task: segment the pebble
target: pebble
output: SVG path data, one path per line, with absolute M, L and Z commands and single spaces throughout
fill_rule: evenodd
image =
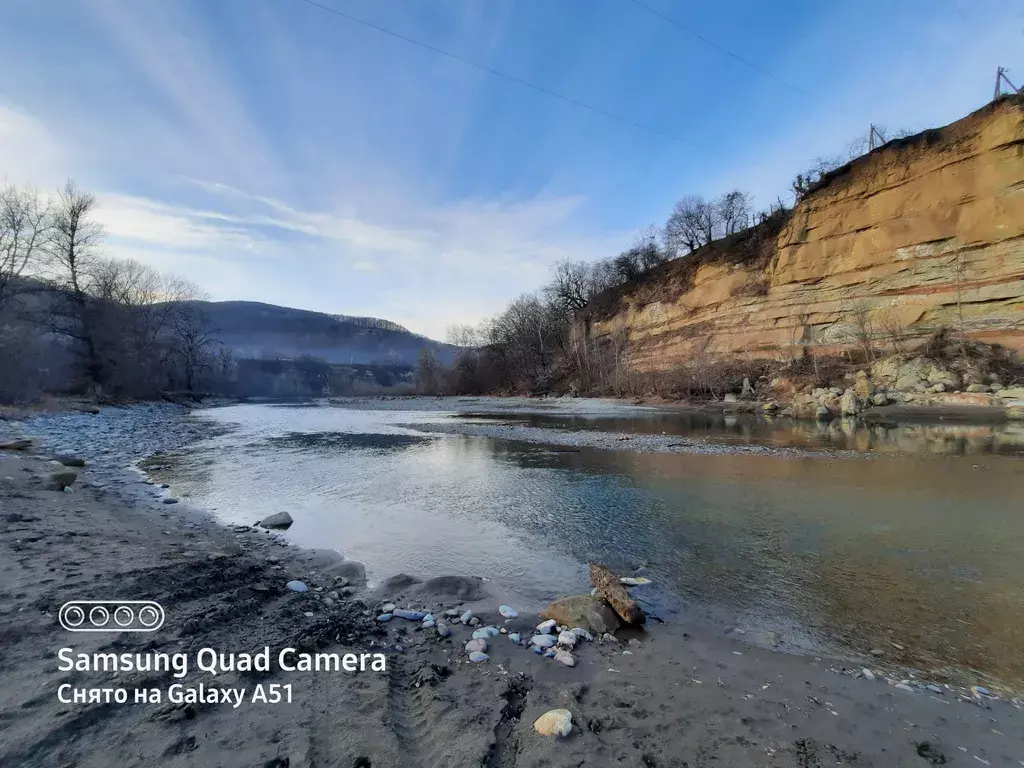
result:
M 540 716 L 533 724 L 534 729 L 541 735 L 550 736 L 565 737 L 569 735 L 572 729 L 572 715 L 570 711 L 566 709 L 555 709 L 547 712 Z
M 431 613 L 427 613 L 423 618 L 424 621 L 430 620 L 428 621 L 434 622 L 435 618 L 433 614 Z
M 468 641 L 465 647 L 466 653 L 481 652 L 487 651 L 488 646 L 487 641 L 479 638 Z
M 572 654 L 564 650 L 559 650 L 555 655 L 555 660 L 568 667 L 575 667 L 576 661 Z
M 571 631 L 578 636 L 588 641 L 592 641 L 593 637 L 590 632 L 585 629 L 581 627 L 574 627 Z
M 66 486 L 63 490 L 64 492 L 69 494 L 74 493 L 74 489 L 70 486 Z
M 463 624 L 468 625 L 473 618 L 473 614 L 471 610 L 467 610 L 459 616 L 459 621 Z
M 915 692 L 912 687 L 904 683 L 899 683 L 894 686 L 895 688 L 911 692 Z
M 486 638 L 498 636 L 500 634 L 498 629 L 492 626 L 477 628 L 473 633 L 473 638 Z
M 435 621 L 431 618 L 424 619 L 422 623 L 422 628 L 427 629 L 435 627 Z
M 864 668 L 862 672 L 863 677 L 867 679 L 872 681 L 876 679 L 875 675 L 870 669 Z
M 622 653 L 622 655 L 633 655 L 633 652 L 628 650 L 623 650 Z
M 394 649 L 396 652 L 400 653 L 404 653 L 405 651 L 405 647 L 401 644 L 395 644 Z
M 509 640 L 513 643 L 518 645 L 521 641 L 521 636 L 517 633 L 513 633 L 508 635 Z
M 290 581 L 286 584 L 286 588 L 292 591 L 296 592 L 303 593 L 308 591 L 308 587 L 303 581 L 294 580 Z
M 162 498 L 162 503 L 170 505 L 170 504 L 174 504 L 178 503 L 178 499 L 176 498 L 171 497 L 167 497 L 163 499 Z
M 331 599 L 336 601 L 340 599 L 339 593 L 336 591 L 332 591 L 327 594 L 327 599 Z
M 936 684 L 928 684 L 924 687 L 928 690 L 932 692 L 940 695 L 944 695 L 945 690 Z
M 547 658 L 555 658 L 556 654 L 555 650 L 549 649 L 548 650 L 544 652 L 544 657 Z
M 392 603 L 385 603 L 381 609 L 383 613 L 392 613 L 396 610 L 396 606 Z
M 533 636 L 531 639 L 531 644 L 541 648 L 549 648 L 555 645 L 557 641 L 553 635 L 547 634 L 539 634 Z
M 312 618 L 315 614 L 310 611 L 306 611 L 303 615 L 308 618 Z
M 422 621 L 426 615 L 424 612 L 420 611 L 401 609 L 396 609 L 391 612 L 395 617 L 413 621 Z
M 324 604 L 328 606 L 329 607 L 334 605 L 335 604 L 335 600 L 329 597 L 328 597 L 324 599 Z
M 485 652 L 476 651 L 471 653 L 469 657 L 470 661 L 476 663 L 485 662 L 489 660 L 489 657 Z
M 541 623 L 536 627 L 537 631 L 543 634 L 551 634 L 556 626 L 556 620 L 548 620 Z
M 506 605 L 500 605 L 498 609 L 500 615 L 506 618 L 517 618 L 519 614 L 513 607 Z
M 544 653 L 544 649 L 539 646 L 533 646 L 533 650 L 535 654 L 540 655 Z
M 461 613 L 460 609 L 456 608 L 452 608 L 445 611 L 443 615 L 449 618 L 455 618 L 459 617 Z
M 393 618 L 393 614 L 389 613 L 384 613 L 377 616 L 377 621 L 383 623 L 389 622 Z
M 451 629 L 446 624 L 442 623 L 438 623 L 436 627 L 438 635 L 443 638 L 448 637 L 451 633 Z
M 573 632 L 569 631 L 562 631 L 558 636 L 557 641 L 559 645 L 566 646 L 570 648 L 574 647 L 577 641 L 579 636 Z
M 477 617 L 472 617 L 469 622 L 469 626 L 474 627 L 475 627 L 479 626 L 481 622 L 480 621 Z

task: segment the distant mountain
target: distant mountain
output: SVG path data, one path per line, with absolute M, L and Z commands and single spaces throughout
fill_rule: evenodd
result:
M 328 314 L 248 301 L 226 301 L 222 302 L 196 302 L 207 318 L 217 340 L 242 358 L 276 358 L 293 359 L 306 355 L 320 358 L 332 363 L 364 364 L 415 365 L 423 347 L 433 348 L 439 360 L 450 362 L 457 348 L 411 332 L 396 323 L 381 319 Z

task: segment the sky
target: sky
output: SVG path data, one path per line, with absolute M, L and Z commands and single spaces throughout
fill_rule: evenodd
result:
M 602 259 L 628 247 L 638 229 L 663 222 L 677 199 L 688 194 L 718 195 L 735 187 L 750 192 L 759 208 L 786 197 L 791 178 L 816 157 L 838 155 L 872 123 L 913 131 L 954 121 L 991 99 L 997 65 L 1024 86 L 1024 0 L 896 0 L 868 5 L 859 0 L 717 0 L 315 0 L 322 5 L 534 85 L 535 89 L 298 0 L 3 0 L 0 20 L 0 181 L 53 190 L 69 178 L 97 195 L 108 256 L 133 258 L 198 283 L 213 300 L 246 299 L 333 313 L 384 317 L 438 339 L 452 323 L 475 323 L 500 311 L 510 299 L 539 287 L 559 259 Z

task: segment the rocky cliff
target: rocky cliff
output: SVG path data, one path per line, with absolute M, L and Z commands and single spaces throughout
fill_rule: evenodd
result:
M 869 336 L 876 345 L 900 348 L 945 326 L 977 339 L 1024 350 L 1024 97 L 1007 97 L 952 124 L 889 143 L 831 173 L 784 218 L 669 263 L 597 302 L 585 319 L 592 340 L 616 343 L 634 371 L 667 370 L 699 353 L 721 359 L 740 356 L 788 357 L 812 347 L 826 352 L 860 344 Z

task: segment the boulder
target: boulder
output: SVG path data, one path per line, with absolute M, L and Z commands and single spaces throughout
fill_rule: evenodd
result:
M 903 375 L 896 379 L 894 386 L 898 391 L 914 391 L 923 381 L 919 376 L 911 374 Z
M 68 455 L 58 455 L 53 458 L 64 466 L 78 468 L 84 468 L 86 465 L 86 461 L 79 457 Z
M 945 368 L 937 364 L 933 363 L 925 369 L 925 377 L 928 383 L 932 385 L 940 384 L 949 389 L 956 389 L 960 387 L 962 382 L 958 374 Z
M 726 393 L 723 398 L 723 402 L 728 403 L 734 403 L 738 402 L 738 396 L 734 393 Z
M 857 372 L 853 389 L 857 397 L 868 401 L 875 392 L 875 388 L 866 371 L 861 370 Z
M 350 584 L 365 584 L 366 578 L 365 567 L 363 563 L 353 560 L 343 560 L 333 564 L 328 569 L 331 576 L 338 576 L 346 578 Z
M 78 475 L 78 471 L 70 469 L 59 470 L 50 474 L 49 479 L 49 483 L 52 488 L 63 491 L 66 488 L 72 486 L 77 479 Z
M 886 406 L 891 402 L 887 394 L 883 392 L 878 392 L 871 396 L 871 402 L 873 406 L 880 407 Z
M 1005 400 L 1024 400 L 1024 387 L 1015 387 L 1013 388 L 1007 388 L 998 390 L 996 395 Z
M 741 398 L 753 398 L 755 393 L 750 381 L 749 377 L 744 377 L 742 385 L 742 389 L 740 395 Z
M 990 392 L 990 388 L 988 385 L 980 384 L 975 383 L 968 386 L 965 391 L 968 393 L 986 393 Z
M 260 521 L 259 525 L 264 528 L 271 529 L 286 529 L 293 524 L 293 520 L 288 512 L 280 512 L 269 516 Z
M 821 421 L 831 420 L 834 416 L 834 414 L 824 403 L 817 406 L 815 413 L 815 418 Z
M 547 736 L 566 737 L 572 732 L 572 713 L 566 709 L 555 709 L 547 712 L 542 715 L 534 722 L 533 727 L 539 734 Z
M 806 393 L 802 393 L 795 396 L 790 407 L 792 411 L 792 415 L 797 418 L 814 418 L 819 404 L 813 394 Z
M 554 601 L 541 613 L 542 618 L 554 620 L 558 625 L 583 627 L 593 633 L 603 634 L 615 632 L 620 625 L 620 620 L 613 610 L 603 601 L 589 595 L 574 595 Z
M 1024 406 L 1013 406 L 1006 409 L 1005 414 L 1007 419 L 1015 421 L 1024 421 Z
M 840 412 L 842 416 L 856 416 L 860 411 L 860 407 L 855 390 L 849 387 L 844 393 L 840 401 Z
M 0 450 L 20 451 L 27 450 L 33 447 L 34 443 L 31 439 L 20 438 L 16 439 L 0 440 Z

